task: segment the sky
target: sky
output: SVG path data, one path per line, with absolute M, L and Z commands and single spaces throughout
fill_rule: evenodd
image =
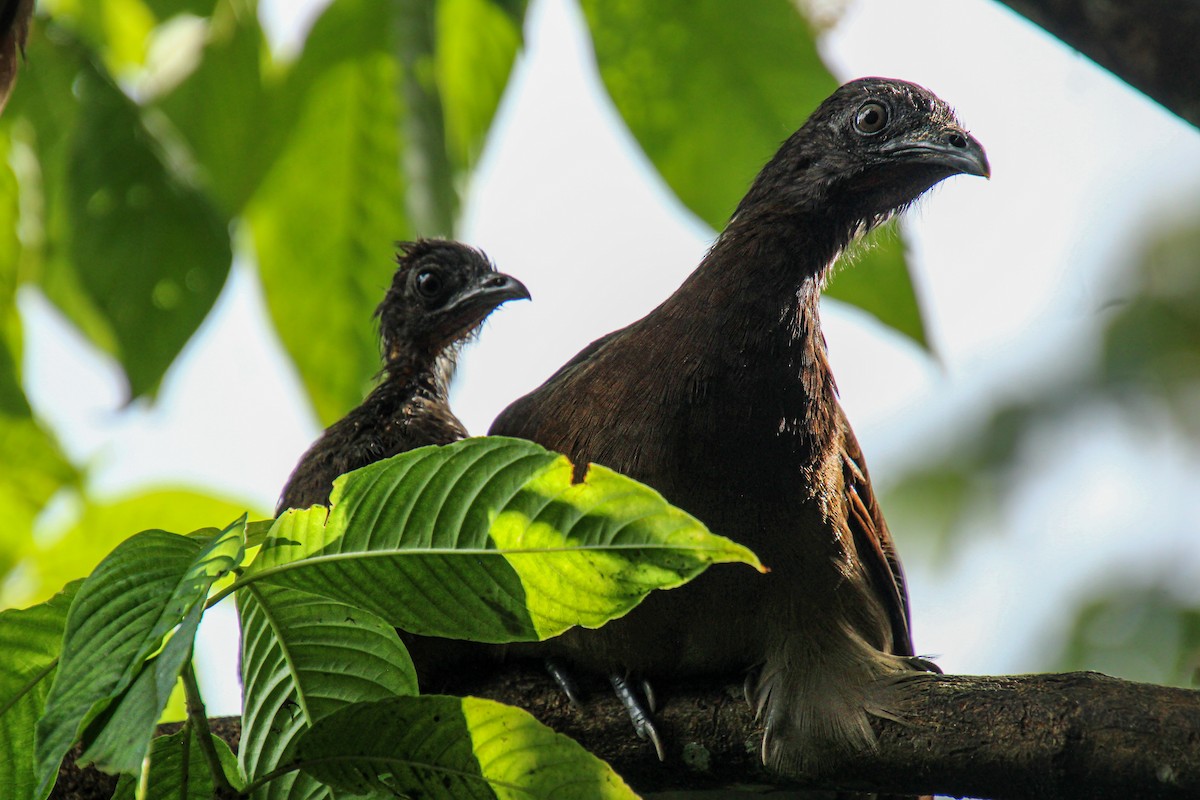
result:
M 905 222 L 918 289 L 933 343 L 932 357 L 851 307 L 826 302 L 823 319 L 843 404 L 860 438 L 876 482 L 942 450 L 987 410 L 1082 368 L 1096 356 L 1103 311 L 1129 294 L 1120 270 L 1146 221 L 1200 205 L 1200 137 L 1194 129 L 991 0 L 857 0 L 823 44 L 837 76 L 883 75 L 920 82 L 948 101 L 989 153 L 993 178 L 950 178 L 909 213 Z M 647 163 L 601 88 L 578 9 L 568 0 L 532 0 L 525 45 L 466 201 L 460 235 L 530 287 L 534 302 L 505 305 L 462 358 L 452 404 L 472 433 L 483 434 L 496 413 L 596 337 L 639 318 L 672 292 L 702 257 L 714 234 L 676 201 Z M 1200 586 L 1200 557 L 1193 546 L 1200 507 L 1197 453 L 1152 424 L 1137 437 L 1098 411 L 1039 437 L 1021 456 L 1032 479 L 1000 515 L 944 553 L 898 541 L 909 576 L 917 649 L 937 656 L 946 672 L 999 673 L 1036 669 L 1064 623 L 1052 612 L 1110 570 L 1158 570 L 1166 559 L 1184 584 Z M 112 498 L 154 485 L 205 486 L 268 513 L 295 461 L 320 431 L 271 327 L 252 270 L 239 262 L 215 310 L 165 380 L 158 404 L 125 406 L 124 385 L 115 363 L 92 350 L 31 290 L 20 297 L 28 328 L 26 366 L 31 402 L 59 433 L 73 458 L 90 465 L 93 493 Z M 236 713 L 232 616 L 227 613 L 205 622 L 201 647 L 219 652 L 203 673 L 217 712 Z M 311 13 L 280 0 L 264 3 L 264 18 L 276 44 L 295 43 Z M 1166 491 L 1177 500 L 1170 509 L 1157 500 Z

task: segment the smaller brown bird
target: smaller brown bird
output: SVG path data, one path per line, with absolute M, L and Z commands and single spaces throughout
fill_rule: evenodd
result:
M 359 406 L 328 428 L 300 459 L 282 492 L 276 512 L 328 503 L 333 480 L 342 474 L 417 447 L 452 443 L 467 436 L 465 428 L 449 408 L 448 389 L 460 346 L 476 334 L 491 312 L 508 300 L 531 298 L 525 286 L 515 278 L 497 271 L 482 252 L 461 243 L 434 239 L 398 243 L 397 267 L 391 287 L 375 313 L 379 320 L 384 362 L 381 381 Z

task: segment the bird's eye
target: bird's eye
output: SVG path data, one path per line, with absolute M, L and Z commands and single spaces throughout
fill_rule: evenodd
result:
M 874 101 L 870 101 L 863 104 L 856 113 L 854 123 L 857 130 L 864 134 L 875 134 L 884 128 L 888 120 L 888 115 L 886 107 L 880 103 Z
M 415 280 L 417 291 L 424 297 L 428 299 L 434 299 L 441 295 L 444 287 L 444 282 L 442 277 L 439 273 L 429 270 L 420 272 L 417 276 Z

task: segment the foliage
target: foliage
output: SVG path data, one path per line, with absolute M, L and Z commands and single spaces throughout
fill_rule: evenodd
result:
M 750 551 L 709 531 L 647 487 L 593 465 L 583 480 L 572 484 L 573 466 L 564 458 L 523 440 L 489 437 L 411 451 L 338 478 L 330 505 L 291 511 L 274 521 L 254 556 L 248 557 L 245 514 L 223 530 L 204 529 L 185 535 L 150 529 L 124 540 L 83 580 L 41 606 L 0 613 L 0 712 L 0 774 L 14 799 L 47 797 L 67 749 L 81 743 L 79 762 L 125 776 L 118 793 L 128 796 L 134 784 L 146 785 L 150 797 L 204 794 L 205 787 L 238 785 L 255 798 L 326 797 L 332 788 L 374 795 L 632 797 L 628 787 L 602 762 L 518 710 L 474 698 L 420 697 L 411 660 L 395 628 L 485 642 L 543 639 L 576 625 L 598 625 L 627 612 L 652 589 L 677 587 L 713 563 L 741 562 L 765 571 Z M 205 610 L 235 593 L 242 619 L 244 704 L 242 737 L 236 765 L 226 747 L 211 740 L 190 660 L 195 632 Z M 189 718 L 181 732 L 154 739 L 154 727 L 173 685 L 182 676 L 189 693 Z

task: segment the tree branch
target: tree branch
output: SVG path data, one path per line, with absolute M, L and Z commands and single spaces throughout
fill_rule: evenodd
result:
M 877 720 L 878 747 L 871 753 L 849 753 L 818 780 L 822 786 L 854 790 L 965 795 L 1000 799 L 1091 800 L 1200 797 L 1200 692 L 1128 682 L 1092 672 L 1008 677 L 922 676 L 888 688 L 905 723 Z M 452 687 L 526 708 L 543 722 L 573 738 L 610 763 L 640 792 L 758 786 L 798 787 L 802 784 L 768 774 L 759 761 L 760 732 L 742 695 L 740 684 L 658 686 L 663 705 L 656 716 L 668 746 L 666 763 L 659 763 L 650 744 L 637 739 L 622 708 L 601 683 L 585 686 L 591 694 L 584 711 L 571 707 L 539 667 L 514 663 L 482 679 Z M 236 746 L 237 720 L 214 725 L 214 731 Z
M 1192 0 L 999 0 L 1004 4 L 1087 56 L 1095 62 L 1195 126 L 1200 127 L 1200 18 L 1200 5 Z

